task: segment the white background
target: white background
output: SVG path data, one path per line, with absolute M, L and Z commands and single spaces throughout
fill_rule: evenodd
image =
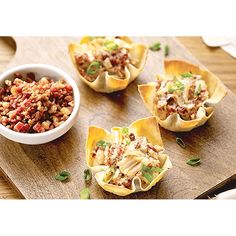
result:
M 51 0 L 20 0 L 16 1 L 8 0 L 0 3 L 0 35 L 24 35 L 28 36 L 39 35 L 49 36 L 60 35 L 142 35 L 153 35 L 157 36 L 178 35 L 236 36 L 236 8 L 233 1 L 206 1 L 176 0 L 154 1 L 148 0 L 144 1 L 132 0 L 107 1 L 101 0 L 93 1 Z M 139 200 L 133 201 L 127 200 L 101 201 L 61 201 L 57 200 L 43 201 L 38 200 L 30 201 L 9 201 L 1 200 L 0 205 L 0 235 L 6 236 L 11 235 L 37 236 L 56 235 L 109 235 L 113 236 L 118 235 L 146 235 L 174 235 L 188 236 L 215 235 L 236 235 L 235 224 L 236 201 L 188 200 L 151 200 L 147 201 Z

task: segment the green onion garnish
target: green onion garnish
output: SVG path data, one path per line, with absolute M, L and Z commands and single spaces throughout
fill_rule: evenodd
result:
M 86 73 L 90 75 L 92 75 L 96 74 L 100 67 L 100 63 L 98 61 L 94 61 L 91 63 L 90 64 L 87 69 Z
M 176 91 L 183 91 L 184 89 L 184 84 L 175 77 L 174 76 L 173 83 L 168 86 L 168 92 L 171 93 L 175 92 Z
M 161 48 L 161 43 L 158 42 L 149 47 L 150 50 L 153 51 L 159 51 Z
M 114 42 L 112 41 L 106 41 L 105 43 L 104 41 L 104 46 L 110 51 L 117 50 L 119 46 Z
M 126 128 L 122 128 L 122 134 L 128 134 L 129 132 L 129 128 L 125 127 Z
M 104 173 L 103 181 L 107 183 L 111 180 L 115 172 L 115 168 L 116 167 L 112 166 L 108 169 L 107 170 L 105 174 Z
M 92 178 L 92 174 L 90 169 L 85 169 L 84 172 L 84 178 L 85 182 L 88 182 L 86 183 L 90 182 Z
M 56 174 L 55 179 L 60 181 L 64 181 L 68 179 L 70 177 L 70 173 L 67 171 L 62 171 L 57 175 Z
M 176 138 L 176 142 L 180 147 L 185 148 L 186 148 L 186 146 L 184 142 L 181 138 L 177 137 Z
M 180 75 L 182 76 L 180 77 L 185 78 L 189 78 L 193 76 L 194 75 L 190 72 L 187 72 Z
M 80 199 L 90 199 L 90 192 L 88 188 L 85 188 L 81 190 L 80 193 Z
M 195 92 L 195 96 L 196 96 L 200 95 L 202 88 L 201 84 L 200 82 Z
M 149 183 L 153 181 L 152 180 L 154 179 L 153 173 L 154 175 L 155 172 L 160 173 L 164 170 L 163 169 L 158 167 L 149 167 L 144 164 L 142 166 L 141 172 L 142 170 L 142 174 Z
M 165 57 L 167 57 L 169 54 L 169 46 L 167 45 L 165 45 L 164 52 Z
M 99 140 L 101 141 L 98 141 L 96 145 L 99 147 L 104 147 L 105 149 L 105 147 L 110 145 L 111 144 L 103 140 Z
M 131 141 L 129 140 L 125 140 L 127 145 L 130 145 Z
M 193 157 L 187 161 L 186 164 L 193 166 L 199 165 L 201 162 L 200 158 L 197 157 Z

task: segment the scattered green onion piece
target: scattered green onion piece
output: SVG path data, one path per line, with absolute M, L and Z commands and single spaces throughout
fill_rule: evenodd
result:
M 148 182 L 151 183 L 153 179 L 153 174 L 152 174 L 148 172 L 142 172 L 143 175 Z
M 172 93 L 176 91 L 177 90 L 172 87 L 174 86 L 170 86 L 169 88 L 168 86 L 168 93 Z
M 187 164 L 191 166 L 195 166 L 200 164 L 201 162 L 200 158 L 196 157 L 193 157 L 187 161 L 186 164 Z
M 129 145 L 130 145 L 131 141 L 130 140 L 126 140 L 126 144 Z
M 104 46 L 110 51 L 117 50 L 119 46 L 114 42 L 112 41 L 106 41 L 105 43 L 104 41 Z
M 165 57 L 167 57 L 169 54 L 169 46 L 167 45 L 165 45 L 164 52 Z
M 92 178 L 92 174 L 90 169 L 85 169 L 84 172 L 84 178 L 85 182 L 88 182 L 86 183 L 90 182 Z
M 144 164 L 142 166 L 141 172 L 142 170 L 142 174 L 149 183 L 153 181 L 154 177 L 153 175 L 155 171 L 156 172 L 160 173 L 164 170 L 162 168 L 156 167 L 149 167 Z
M 174 76 L 173 83 L 174 84 L 169 85 L 168 90 L 169 93 L 172 93 L 176 91 L 181 91 L 181 93 L 184 89 L 184 84 L 175 77 Z
M 98 61 L 95 61 L 91 62 L 87 69 L 86 73 L 90 75 L 92 75 L 96 74 L 100 67 L 100 63 Z
M 190 72 L 187 72 L 180 75 L 182 76 L 180 77 L 185 78 L 189 78 L 193 76 L 194 75 Z
M 159 51 L 161 48 L 161 43 L 158 42 L 149 47 L 150 50 L 153 51 Z
M 80 199 L 90 199 L 90 192 L 88 188 L 85 188 L 81 190 L 80 193 Z
M 195 92 L 195 96 L 199 96 L 201 92 L 202 89 L 201 84 L 200 82 L 197 89 Z
M 162 168 L 158 167 L 152 167 L 151 169 L 155 172 L 161 173 L 163 170 Z
M 122 134 L 128 134 L 129 132 L 129 128 L 125 127 L 126 128 L 122 128 Z
M 181 147 L 185 149 L 186 147 L 186 146 L 184 142 L 181 138 L 177 137 L 176 138 L 176 143 Z
M 112 178 L 115 172 L 115 170 L 114 166 L 111 166 L 106 172 L 104 175 L 103 180 L 104 182 L 108 183 Z
M 103 140 L 99 140 L 101 141 L 98 141 L 96 145 L 99 147 L 104 147 L 104 148 L 109 145 L 111 144 Z
M 101 141 L 98 141 L 96 145 L 99 146 L 104 146 L 105 143 L 107 143 L 103 140 L 99 140 Z
M 150 170 L 150 168 L 144 164 L 142 166 L 142 171 L 149 172 Z
M 184 84 L 180 81 L 178 80 L 174 82 L 174 84 L 177 89 L 178 90 L 184 91 L 182 90 L 184 90 Z
M 62 171 L 57 175 L 56 174 L 55 179 L 60 181 L 64 181 L 68 179 L 70 177 L 70 173 L 67 171 Z

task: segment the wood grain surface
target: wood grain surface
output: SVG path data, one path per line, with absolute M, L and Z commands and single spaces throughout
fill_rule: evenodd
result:
M 137 90 L 137 85 L 154 80 L 156 73 L 162 71 L 163 52 L 150 52 L 145 69 L 136 81 L 123 91 L 108 95 L 96 93 L 80 81 L 75 69 L 70 61 L 67 51 L 67 44 L 74 41 L 78 41 L 78 38 L 29 38 L 16 38 L 17 48 L 16 55 L 7 67 L 27 63 L 48 63 L 60 67 L 74 77 L 78 84 L 81 94 L 81 105 L 78 123 L 66 134 L 60 138 L 48 144 L 33 146 L 17 144 L 0 136 L 0 165 L 4 173 L 17 191 L 21 193 L 21 197 L 28 198 L 79 198 L 79 192 L 84 186 L 83 171 L 86 167 L 84 146 L 88 126 L 92 124 L 109 129 L 113 126 L 126 126 L 136 119 L 150 115 L 139 97 Z M 136 193 L 127 197 L 136 199 L 147 198 L 188 198 L 192 199 L 196 197 L 234 174 L 236 170 L 235 154 L 236 128 L 232 118 L 235 114 L 236 97 L 230 92 L 227 96 L 216 108 L 215 114 L 206 125 L 188 133 L 180 134 L 187 144 L 187 149 L 183 150 L 175 143 L 176 134 L 162 129 L 161 130 L 166 150 L 170 157 L 174 166 L 160 183 L 147 193 Z M 135 40 L 149 44 L 158 41 L 170 45 L 170 58 L 181 58 L 189 60 L 195 63 L 200 63 L 190 54 L 173 38 L 135 38 Z M 93 179 L 90 189 L 92 198 L 120 198 L 102 190 Z M 69 170 L 73 176 L 68 183 L 62 183 L 55 180 L 54 176 L 63 169 Z M 196 168 L 184 164 L 191 154 L 201 156 L 202 164 Z M 20 196 L 10 191 L 5 182 L 1 181 L 0 190 L 6 188 L 4 198 Z

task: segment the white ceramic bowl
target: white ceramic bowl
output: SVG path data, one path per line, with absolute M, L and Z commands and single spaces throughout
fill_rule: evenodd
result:
M 19 66 L 10 69 L 6 71 L 0 75 L 0 85 L 1 87 L 6 79 L 13 80 L 13 74 L 17 72 L 24 74 L 31 72 L 35 73 L 36 79 L 37 80 L 44 76 L 48 76 L 55 81 L 60 79 L 64 79 L 68 84 L 72 86 L 73 90 L 74 98 L 74 107 L 72 112 L 68 119 L 64 123 L 57 127 L 52 130 L 41 133 L 22 133 L 11 130 L 0 124 L 0 134 L 13 141 L 25 144 L 31 144 L 33 145 L 46 143 L 56 139 L 64 134 L 74 125 L 77 120 L 78 116 L 80 101 L 80 93 L 78 88 L 74 80 L 66 73 L 60 69 L 50 65 L 42 64 L 27 64 Z
M 218 200 L 221 199 L 236 199 L 236 189 L 232 189 L 227 191 L 226 191 L 219 194 L 214 198 Z

